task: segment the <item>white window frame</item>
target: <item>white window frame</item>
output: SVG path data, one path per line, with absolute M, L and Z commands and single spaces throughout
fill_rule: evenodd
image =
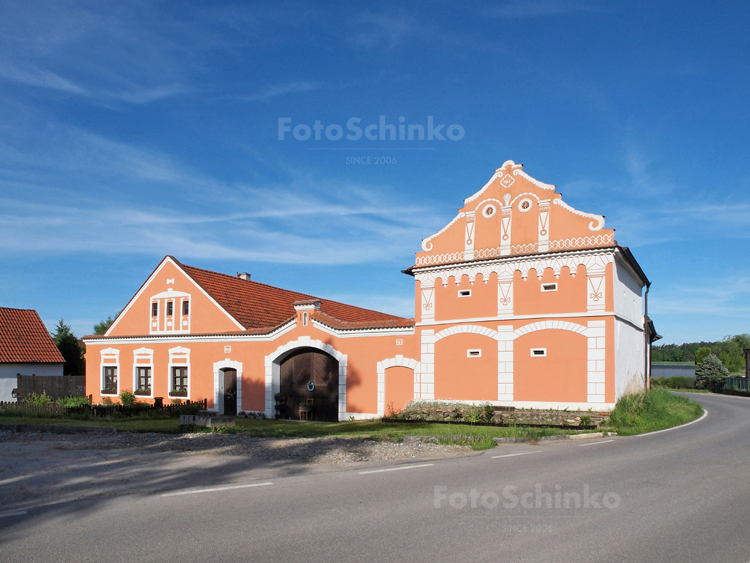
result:
M 119 355 L 120 351 L 118 349 L 110 348 L 106 348 L 100 352 L 100 386 L 99 391 L 102 397 L 116 397 L 120 395 L 121 380 L 122 374 L 120 368 Z M 104 388 L 105 374 L 104 369 L 108 367 L 115 367 L 117 375 L 117 386 L 116 393 L 101 393 Z M 105 359 L 110 360 L 105 362 Z M 110 361 L 114 359 L 114 362 Z
M 138 377 L 137 372 L 138 368 L 150 368 L 151 380 L 151 391 L 150 395 L 137 395 L 137 397 L 144 398 L 154 398 L 155 375 L 153 361 L 153 357 L 154 351 L 151 349 L 141 348 L 134 351 L 133 374 L 133 393 L 135 393 L 138 387 Z
M 308 326 L 308 312 L 304 311 L 302 316 L 303 326 Z
M 482 350 L 480 349 L 467 349 L 467 358 L 477 358 L 482 357 Z
M 169 350 L 169 360 L 167 376 L 168 378 L 168 397 L 171 399 L 190 400 L 191 396 L 192 372 L 190 362 L 190 349 L 182 347 L 177 347 Z M 174 397 L 172 396 L 173 390 L 173 367 L 187 367 L 188 379 L 187 392 L 187 396 Z M 152 383 L 152 390 L 153 388 L 153 381 Z
M 530 351 L 530 356 L 533 357 L 546 357 L 547 355 L 547 349 L 545 348 L 531 348 Z M 538 354 L 534 352 L 540 351 L 543 353 Z

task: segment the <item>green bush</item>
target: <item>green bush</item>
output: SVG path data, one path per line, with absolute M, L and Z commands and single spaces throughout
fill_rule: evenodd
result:
M 696 369 L 696 374 L 695 383 L 696 387 L 703 389 L 708 389 L 713 392 L 719 391 L 723 387 L 724 379 L 729 376 L 729 372 L 724 366 L 721 361 L 717 356 L 710 353 Z
M 705 359 L 711 354 L 711 349 L 707 347 L 701 347 L 696 350 L 695 355 L 695 363 L 696 367 L 700 366 Z
M 33 393 L 27 397 L 24 401 L 25 404 L 30 405 L 46 405 L 52 402 L 52 398 L 44 390 L 41 394 Z
M 124 389 L 120 394 L 120 400 L 123 406 L 130 407 L 134 406 L 137 402 L 136 397 L 132 391 L 128 389 Z
M 652 387 L 655 388 L 680 389 L 689 389 L 694 387 L 694 379 L 687 376 L 671 376 L 652 379 Z
M 63 398 L 57 399 L 56 404 L 61 407 L 73 408 L 77 407 L 81 407 L 90 405 L 91 403 L 88 397 L 67 397 Z

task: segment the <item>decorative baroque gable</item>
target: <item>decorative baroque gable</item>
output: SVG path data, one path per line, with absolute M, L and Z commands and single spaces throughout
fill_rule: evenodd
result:
M 524 173 L 521 165 L 508 160 L 479 191 L 464 201 L 464 206 L 450 223 L 438 232 L 422 241 L 422 252 L 417 253 L 416 263 L 418 267 L 459 262 L 580 249 L 610 247 L 614 245 L 614 229 L 604 229 L 604 216 L 578 211 L 565 203 L 552 185 L 541 182 Z

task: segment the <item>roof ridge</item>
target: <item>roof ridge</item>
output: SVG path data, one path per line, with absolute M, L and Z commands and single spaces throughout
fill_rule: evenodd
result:
M 253 280 L 244 280 L 235 276 L 198 267 L 177 262 L 183 269 L 187 268 L 211 274 L 223 276 L 229 279 L 245 283 L 250 283 L 269 288 L 273 290 L 286 292 L 292 294 L 303 296 L 307 299 L 315 300 L 319 300 L 323 302 L 354 308 L 363 311 L 368 311 L 400 319 L 407 319 L 403 317 L 384 312 L 349 304 L 334 300 L 309 294 L 294 290 L 284 288 Z M 197 283 L 202 286 L 197 280 L 193 280 Z M 338 318 L 333 316 L 329 314 L 333 318 Z

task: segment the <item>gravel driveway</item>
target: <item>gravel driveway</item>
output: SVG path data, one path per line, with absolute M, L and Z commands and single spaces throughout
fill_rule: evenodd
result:
M 420 460 L 472 455 L 478 453 L 465 446 L 442 445 L 415 440 L 392 442 L 350 438 L 312 438 L 266 439 L 237 434 L 213 434 L 203 433 L 174 435 L 150 433 L 71 434 L 0 431 L 0 506 L 11 508 L 125 494 L 143 494 L 188 487 L 271 478 L 307 472 L 334 471 L 374 465 L 385 461 Z

